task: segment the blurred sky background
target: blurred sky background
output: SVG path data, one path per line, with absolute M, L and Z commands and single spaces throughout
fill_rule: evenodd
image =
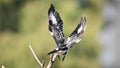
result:
M 69 50 L 69 51 L 64 62 L 62 62 L 57 59 L 53 67 L 54 68 L 120 68 L 120 51 L 119 53 L 120 45 L 120 37 L 119 39 L 120 31 L 120 18 L 120 10 L 119 5 L 120 7 L 120 1 L 118 0 L 0 0 L 0 66 L 4 65 L 7 68 L 39 68 L 39 65 L 34 58 L 30 51 L 28 46 L 31 45 L 36 53 L 38 57 L 41 61 L 45 61 L 47 62 L 49 58 L 49 56 L 47 56 L 47 53 L 57 46 L 56 45 L 52 37 L 49 33 L 48 28 L 48 10 L 51 4 L 52 3 L 55 7 L 55 8 L 59 13 L 64 23 L 63 30 L 66 38 L 69 34 L 70 34 L 80 21 L 80 17 L 84 14 L 86 16 L 87 20 L 87 26 L 85 34 L 83 40 L 78 44 Z

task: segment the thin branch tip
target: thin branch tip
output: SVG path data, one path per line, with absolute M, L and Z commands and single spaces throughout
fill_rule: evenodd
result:
M 2 64 L 1 68 L 5 68 L 4 64 L 3 66 Z
M 41 60 L 39 60 L 31 46 L 30 44 L 29 47 L 29 48 L 32 53 L 32 54 L 34 57 L 36 61 L 37 61 L 41 68 L 51 68 L 55 60 L 58 55 L 59 54 L 51 54 L 50 57 L 49 61 L 46 67 L 45 66 L 45 62 L 44 60 L 42 64 L 40 61 Z
M 32 54 L 40 66 L 42 67 L 43 65 L 38 58 L 35 53 L 30 44 L 29 47 L 29 48 L 32 53 Z

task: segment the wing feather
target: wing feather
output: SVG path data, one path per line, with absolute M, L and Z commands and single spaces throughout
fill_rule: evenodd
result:
M 56 43 L 59 48 L 61 46 L 59 45 L 64 43 L 64 39 L 63 28 L 63 22 L 60 17 L 59 13 L 55 10 L 53 5 L 51 3 L 51 6 L 49 10 L 48 9 L 48 14 L 49 26 L 48 27 L 50 28 L 48 28 Z
M 82 38 L 84 34 L 84 32 L 86 28 L 86 19 L 83 15 L 83 17 L 81 17 L 81 21 L 80 22 L 75 29 L 70 35 L 71 36 L 68 36 L 65 40 L 66 47 L 71 47 L 75 44 L 81 41 Z

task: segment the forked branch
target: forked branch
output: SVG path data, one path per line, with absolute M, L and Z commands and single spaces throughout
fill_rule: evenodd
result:
M 40 60 L 39 60 L 31 46 L 30 44 L 29 47 L 29 48 L 33 55 L 36 61 L 37 61 L 41 68 L 47 68 L 51 68 L 55 60 L 58 55 L 59 54 L 51 54 L 50 57 L 49 62 L 46 67 L 45 66 L 45 62 L 41 63 Z

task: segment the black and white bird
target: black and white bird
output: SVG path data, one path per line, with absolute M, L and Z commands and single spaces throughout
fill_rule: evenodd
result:
M 75 46 L 73 45 L 81 41 L 82 38 L 84 34 L 86 27 L 86 19 L 83 15 L 81 18 L 81 21 L 80 22 L 72 33 L 66 38 L 64 37 L 63 28 L 63 22 L 60 17 L 59 13 L 55 10 L 54 6 L 51 4 L 51 6 L 49 10 L 48 11 L 48 18 L 49 24 L 48 28 L 50 32 L 50 33 L 53 37 L 56 43 L 57 47 L 52 51 L 47 54 L 49 55 L 55 53 L 62 54 L 63 55 L 63 59 L 61 60 L 64 60 L 65 56 L 67 53 L 68 49 L 72 47 L 73 46 Z

